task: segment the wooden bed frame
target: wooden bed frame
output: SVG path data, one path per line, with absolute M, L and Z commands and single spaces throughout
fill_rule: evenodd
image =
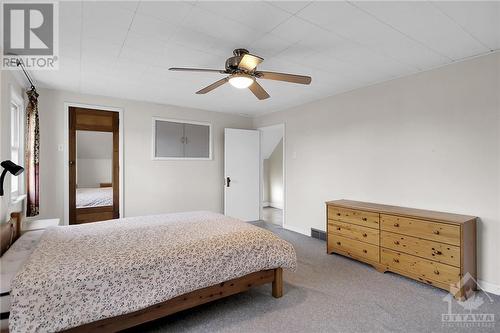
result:
M 67 333 L 107 332 L 116 332 L 148 322 L 188 309 L 219 299 L 246 291 L 252 287 L 268 283 L 272 283 L 272 295 L 276 298 L 283 296 L 283 273 L 282 268 L 277 268 L 253 273 L 212 286 L 194 291 L 131 313 L 126 314 L 89 323 L 63 331 Z
M 281 267 L 275 269 L 265 270 L 256 272 L 234 279 L 230 280 L 208 287 L 200 289 L 194 291 L 131 313 L 126 314 L 89 323 L 62 331 L 70 333 L 103 332 L 116 332 L 148 322 L 219 299 L 246 291 L 255 286 L 272 283 L 272 296 L 279 299 L 283 294 L 283 271 Z M 11 218 L 8 222 L 0 224 L 1 255 L 20 237 L 22 216 L 21 213 L 12 213 Z M 9 331 L 3 331 L 0 333 L 5 333 Z
M 10 215 L 11 216 L 10 220 L 5 223 L 0 223 L 0 256 L 4 254 L 16 240 L 20 237 L 21 231 L 22 214 L 19 212 L 15 212 Z

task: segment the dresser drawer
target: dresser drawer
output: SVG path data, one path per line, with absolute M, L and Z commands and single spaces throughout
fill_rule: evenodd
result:
M 342 236 L 329 234 L 328 237 L 328 242 L 329 252 L 336 251 L 336 250 L 353 257 L 358 258 L 363 258 L 372 261 L 379 262 L 379 248 L 378 246 L 362 242 L 350 239 Z
M 441 223 L 427 221 L 390 215 L 381 214 L 381 229 L 387 231 L 403 234 L 435 241 L 460 246 L 460 227 L 456 225 Z
M 338 221 L 328 220 L 328 232 L 332 234 L 343 236 L 348 238 L 372 244 L 379 246 L 379 231 L 371 228 L 365 227 L 359 225 L 353 224 Z
M 455 285 L 460 279 L 460 269 L 452 266 L 424 259 L 414 256 L 382 248 L 381 253 L 381 263 L 398 271 L 407 272 L 419 276 L 424 279 L 441 282 L 449 285 L 453 284 Z
M 431 241 L 409 236 L 382 231 L 380 237 L 381 246 L 386 248 L 436 261 L 450 265 L 460 267 L 460 247 L 452 245 Z
M 350 223 L 353 223 L 359 225 L 379 229 L 379 213 L 374 213 L 368 212 L 343 208 L 332 206 L 328 206 L 328 218 L 334 220 Z

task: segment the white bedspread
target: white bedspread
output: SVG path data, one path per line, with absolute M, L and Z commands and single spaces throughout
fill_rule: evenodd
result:
M 184 213 L 128 218 L 80 225 L 57 227 L 46 230 L 37 247 L 12 283 L 12 301 L 9 325 L 11 332 L 53 332 L 81 325 L 90 322 L 135 311 L 189 292 L 258 271 L 280 267 L 294 269 L 296 265 L 296 256 L 293 247 L 270 232 L 255 226 L 218 214 L 207 212 Z
M 22 266 L 24 264 L 36 247 L 44 230 L 37 230 L 35 231 L 30 231 L 23 234 L 3 255 L 0 259 L 0 313 L 6 314 L 10 312 L 11 294 L 10 296 L 11 288 L 11 282 Z M 6 330 L 8 327 L 8 319 L 6 318 L 0 320 L 0 330 Z
M 76 193 L 76 208 L 96 207 L 107 206 L 113 206 L 113 191 L 112 187 L 106 187 L 104 188 L 77 188 Z

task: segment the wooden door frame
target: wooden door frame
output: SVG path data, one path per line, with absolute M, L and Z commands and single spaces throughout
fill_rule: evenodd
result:
M 77 107 L 69 107 L 69 175 L 69 224 L 76 224 L 119 218 L 119 141 L 119 113 L 117 112 Z M 76 170 L 77 162 L 77 131 L 90 131 L 108 133 L 112 134 L 112 199 L 112 205 L 97 207 L 79 208 L 76 206 L 77 176 Z
M 69 225 L 69 148 L 69 111 L 70 107 L 82 108 L 116 112 L 119 114 L 119 154 L 118 163 L 120 167 L 119 170 L 119 205 L 118 203 L 120 217 L 125 217 L 124 204 L 124 178 L 123 149 L 124 141 L 123 124 L 124 120 L 123 116 L 124 112 L 123 108 L 100 105 L 94 105 L 70 102 L 64 102 L 64 142 L 58 146 L 58 151 L 64 151 L 64 199 L 64 219 L 62 225 Z

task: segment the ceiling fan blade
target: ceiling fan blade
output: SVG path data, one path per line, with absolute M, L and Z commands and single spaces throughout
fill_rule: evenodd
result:
M 270 96 L 263 88 L 260 84 L 259 85 L 255 80 L 253 84 L 249 86 L 249 88 L 252 92 L 259 100 L 263 100 L 269 98 Z
M 248 54 L 244 54 L 238 65 L 238 69 L 243 69 L 249 71 L 253 71 L 264 59 L 260 57 L 254 55 Z
M 224 84 L 228 81 L 228 79 L 227 77 L 213 83 L 210 85 L 196 92 L 196 94 L 205 94 L 215 89 Z
M 310 84 L 312 80 L 310 76 L 306 76 L 291 74 L 283 73 L 271 72 L 263 71 L 259 71 L 255 73 L 256 77 L 263 79 L 282 81 L 301 84 Z
M 213 72 L 217 73 L 226 74 L 226 71 L 224 70 L 210 69 L 192 68 L 181 68 L 171 67 L 173 68 L 169 68 L 169 70 L 173 71 L 177 71 L 196 72 Z

